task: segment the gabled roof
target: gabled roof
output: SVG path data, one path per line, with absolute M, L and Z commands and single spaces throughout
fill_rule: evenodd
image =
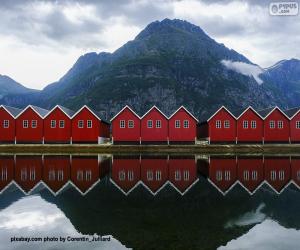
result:
M 251 107 L 253 106 L 249 106 L 249 107 L 245 109 L 241 109 L 231 112 L 235 115 L 236 119 L 238 119 L 245 113 L 250 109 L 251 110 L 256 114 L 262 119 L 265 119 L 253 108 Z
M 211 115 L 207 120 L 207 122 L 213 118 L 220 110 L 225 109 L 225 111 L 226 111 L 235 119 L 237 118 L 231 113 L 232 112 L 228 110 L 225 106 L 221 106 L 218 110 Z
M 181 106 L 171 115 L 170 115 L 168 119 L 171 119 L 179 110 L 184 109 L 194 120 L 198 122 L 198 119 L 191 113 L 183 106 Z
M 71 118 L 74 114 L 75 113 L 74 111 L 64 107 L 60 105 L 57 105 L 53 107 L 44 118 L 45 118 L 51 114 L 56 108 L 60 109 L 61 111 L 71 119 Z
M 118 115 L 119 117 L 119 113 L 120 115 L 125 109 L 129 109 L 137 118 L 141 119 L 139 115 L 135 112 L 127 105 L 124 107 L 123 108 L 123 109 L 117 113 L 114 117 L 110 119 L 111 123 Z
M 291 119 L 278 107 L 276 106 L 274 107 L 273 107 L 257 111 L 263 118 L 264 119 L 266 119 L 274 110 L 278 109 L 280 113 L 281 112 L 287 119 Z
M 168 118 L 159 108 L 154 105 L 154 106 L 147 111 L 140 119 L 142 119 L 149 113 L 154 109 L 155 109 L 160 113 L 168 120 Z
M 82 106 L 74 115 L 73 113 L 72 119 L 78 114 L 85 108 L 89 110 L 97 119 L 107 124 L 111 124 L 109 122 L 102 118 L 101 119 L 101 115 L 99 114 L 100 113 L 90 108 L 86 105 Z
M 15 118 L 17 118 L 26 111 L 26 110 L 30 108 L 42 118 L 42 119 L 48 114 L 49 110 L 44 109 L 33 105 L 29 105 L 24 109 L 22 109 L 24 110 L 20 112 Z
M 295 116 L 300 112 L 300 107 L 297 107 L 293 108 L 283 111 L 287 116 L 291 119 Z
M 17 115 L 23 111 L 20 109 L 5 105 L 1 105 L 0 108 L 2 107 L 4 109 L 13 117 L 15 118 L 17 116 L 19 116 Z

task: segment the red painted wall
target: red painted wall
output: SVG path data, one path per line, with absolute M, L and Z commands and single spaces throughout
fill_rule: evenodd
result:
M 112 134 L 114 142 L 139 142 L 140 140 L 140 120 L 129 108 L 125 108 L 112 122 Z M 133 120 L 134 122 L 134 128 L 129 128 L 128 125 L 128 120 Z M 120 128 L 120 122 L 121 120 L 125 120 L 125 128 Z
M 263 121 L 253 110 L 249 109 L 237 120 L 237 138 L 238 142 L 262 142 L 263 138 Z M 256 121 L 256 128 L 251 128 L 251 121 L 254 121 L 252 120 Z M 248 128 L 243 128 L 243 121 L 248 121 Z
M 43 141 L 43 120 L 35 111 L 30 108 L 28 108 L 25 112 L 20 115 L 16 120 L 16 137 L 17 143 L 27 142 L 31 142 L 40 143 Z M 23 128 L 23 120 L 28 120 L 29 122 L 29 127 L 27 128 Z M 36 120 L 37 122 L 37 126 L 36 128 L 32 128 L 31 124 L 32 120 Z
M 292 174 L 291 175 L 292 179 L 296 185 L 298 185 L 299 188 L 300 186 L 300 158 L 291 158 L 291 170 Z
M 255 190 L 264 180 L 264 168 L 263 159 L 261 158 L 241 158 L 243 159 L 238 159 L 238 179 L 243 185 L 246 188 L 251 192 L 255 191 Z
M 161 114 L 158 110 L 154 108 L 147 115 L 142 118 L 141 123 L 141 138 L 142 142 L 167 142 L 168 136 L 168 121 L 166 117 Z M 152 119 L 153 123 L 153 128 L 147 128 L 147 121 Z M 161 128 L 156 128 L 156 120 L 161 120 Z
M 267 142 L 289 142 L 289 135 L 290 137 L 289 130 L 289 120 L 277 109 L 275 109 L 264 121 L 264 141 Z M 275 128 L 271 129 L 269 126 L 269 124 L 271 120 L 275 120 Z M 283 127 L 282 129 L 278 128 L 278 127 L 277 121 L 281 120 L 284 121 L 283 122 Z
M 0 192 L 2 192 L 6 187 L 13 179 L 14 175 L 14 157 L 12 156 L 2 156 L 4 157 L 0 157 Z
M 44 120 L 44 134 L 45 142 L 54 143 L 60 143 L 58 142 L 65 143 L 69 143 L 71 138 L 72 125 L 71 120 L 71 119 L 58 108 L 55 108 Z M 64 128 L 60 128 L 59 125 L 59 121 L 62 120 L 66 123 L 65 124 Z M 51 128 L 51 120 L 55 120 L 56 122 L 56 128 Z
M 235 142 L 236 138 L 236 122 L 235 118 L 230 115 L 225 109 L 221 109 L 215 116 L 211 118 L 208 123 L 209 125 L 209 130 L 210 142 Z M 230 124 L 230 128 L 224 128 L 224 122 L 225 120 L 229 120 Z M 216 123 L 217 119 L 221 121 L 221 128 L 216 128 Z
M 291 142 L 300 142 L 300 129 L 297 129 L 296 126 L 296 121 L 300 121 L 300 113 L 297 113 L 295 117 L 294 116 L 292 120 L 290 120 L 290 132 Z
M 15 120 L 2 106 L 0 109 L 0 142 L 5 143 L 10 143 L 14 142 L 15 138 Z M 9 122 L 9 128 L 4 128 L 3 124 L 4 120 L 8 120 Z
M 169 140 L 175 142 L 194 142 L 196 137 L 197 121 L 193 118 L 182 108 L 181 109 L 177 111 L 177 113 L 173 115 L 169 121 Z M 183 124 L 185 119 L 189 121 L 189 128 L 184 128 Z M 176 128 L 175 125 L 175 120 L 179 120 L 180 122 L 180 128 Z

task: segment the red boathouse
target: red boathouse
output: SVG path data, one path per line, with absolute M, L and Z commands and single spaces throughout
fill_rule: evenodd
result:
M 14 143 L 15 141 L 15 118 L 22 110 L 4 105 L 1 105 L 0 108 L 0 143 Z
M 198 137 L 201 138 L 207 138 L 210 144 L 211 143 L 231 143 L 236 142 L 236 119 L 234 115 L 227 109 L 223 106 L 222 107 L 218 109 L 215 113 L 206 120 L 200 123 L 198 129 Z
M 44 121 L 44 139 L 45 143 L 70 143 L 71 141 L 71 136 L 72 126 L 71 117 L 73 116 L 74 112 L 74 111 L 68 109 L 62 106 L 58 105 L 57 105 L 45 116 Z
M 156 106 L 153 106 L 152 108 L 141 117 L 141 142 L 144 143 L 168 143 L 168 119 L 163 112 L 159 110 Z
M 123 143 L 130 144 L 128 143 L 138 144 L 141 142 L 140 127 L 141 121 L 140 123 L 140 118 L 130 107 L 126 105 L 123 109 L 110 120 L 111 121 L 112 129 L 112 142 L 115 144 Z
M 290 109 L 283 112 L 290 118 L 290 139 L 291 143 L 300 143 L 300 107 L 298 107 L 296 108 Z
M 172 143 L 195 143 L 197 135 L 197 126 L 198 120 L 183 106 L 182 106 L 172 114 L 169 118 L 169 142 Z
M 47 114 L 50 111 L 35 106 L 29 105 L 21 112 L 17 115 L 16 120 L 16 143 L 42 143 L 44 142 L 43 131 L 43 119 Z
M 260 142 L 260 144 L 263 140 L 263 119 L 250 105 L 248 108 L 243 111 L 232 112 L 236 116 L 237 124 L 237 142 L 240 143 L 247 143 Z
M 283 142 L 288 143 L 290 140 L 290 130 L 289 117 L 277 107 L 273 107 L 275 108 L 271 108 L 258 111 L 259 114 L 263 117 L 264 117 L 264 141 L 265 143 L 276 142 Z
M 72 120 L 72 143 L 100 143 L 101 140 L 105 138 L 109 138 L 110 134 L 110 126 L 109 122 L 108 122 L 103 119 L 101 119 L 97 112 L 85 105 L 73 115 Z

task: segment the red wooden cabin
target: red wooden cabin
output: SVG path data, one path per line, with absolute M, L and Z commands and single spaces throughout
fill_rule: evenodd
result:
M 262 157 L 260 158 L 238 158 L 237 164 L 238 168 L 238 179 L 239 181 L 245 189 L 249 191 L 251 194 L 254 193 L 257 188 L 263 183 L 264 179 L 264 166 L 263 159 Z
M 4 105 L 1 105 L 0 108 L 0 143 L 14 143 L 15 141 L 15 117 L 22 111 L 19 109 Z
M 211 143 L 231 143 L 236 142 L 236 119 L 234 115 L 227 109 L 223 106 L 221 108 L 217 110 L 214 114 L 204 121 L 199 124 L 198 133 L 198 137 L 201 138 L 207 138 L 210 144 Z
M 300 143 L 300 108 L 298 107 L 296 108 L 290 109 L 283 112 L 290 118 L 290 139 L 291 143 Z
M 271 108 L 258 111 L 259 114 L 263 117 L 264 117 L 264 141 L 265 143 L 276 142 L 283 142 L 288 143 L 290 140 L 290 131 L 289 117 L 277 107 L 273 107 L 275 108 Z
M 0 159 L 0 194 L 6 189 L 13 180 L 14 176 L 14 156 L 1 156 Z
M 58 105 L 56 105 L 44 118 L 44 139 L 45 143 L 70 143 L 71 141 L 72 129 L 72 125 L 71 118 L 74 114 L 74 111 L 68 109 L 62 106 Z
M 260 142 L 260 144 L 263 140 L 263 119 L 250 105 L 248 108 L 243 111 L 232 112 L 236 116 L 237 122 L 237 142 L 240 143 L 247 143 Z
M 169 142 L 172 143 L 195 143 L 197 135 L 197 126 L 198 120 L 183 106 L 182 106 L 172 114 L 169 118 Z
M 35 106 L 29 105 L 21 112 L 17 115 L 16 120 L 16 143 L 43 143 L 44 141 L 43 130 L 43 119 L 47 114 L 50 111 Z
M 114 144 L 123 143 L 130 143 L 139 144 L 141 139 L 140 122 L 141 124 L 140 118 L 129 106 L 125 106 L 122 110 L 111 119 L 112 131 L 112 141 Z
M 72 120 L 72 143 L 98 143 L 104 138 L 110 138 L 110 124 L 106 121 L 100 117 L 100 115 L 95 111 L 85 105 L 73 115 Z
M 168 119 L 163 112 L 159 110 L 156 106 L 153 106 L 152 108 L 141 117 L 141 142 L 144 143 L 168 143 Z

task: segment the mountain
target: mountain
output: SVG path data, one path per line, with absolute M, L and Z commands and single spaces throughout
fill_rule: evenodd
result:
M 70 70 L 57 82 L 49 85 L 41 92 L 32 94 L 8 95 L 1 99 L 0 102 L 19 107 L 25 106 L 30 103 L 46 108 L 50 108 L 56 104 L 61 104 L 71 109 L 75 109 L 84 104 L 89 105 L 99 111 L 109 119 L 125 105 L 129 104 L 139 113 L 143 113 L 153 105 L 157 105 L 167 114 L 172 112 L 180 106 L 184 105 L 197 116 L 203 117 L 221 105 L 225 105 L 233 110 L 250 105 L 254 107 L 267 107 L 272 105 L 287 106 L 289 101 L 281 91 L 279 86 L 274 85 L 269 75 L 265 75 L 259 67 L 237 52 L 228 48 L 212 39 L 199 27 L 188 22 L 176 19 L 166 19 L 151 23 L 132 41 L 128 42 L 113 53 L 89 53 L 81 56 Z M 263 81 L 259 78 L 263 73 Z
M 288 98 L 291 106 L 299 106 L 300 104 L 300 60 L 295 59 L 292 59 L 288 60 L 284 60 L 280 61 L 274 65 L 266 69 L 265 70 L 265 74 L 269 76 L 271 79 L 276 85 Z
M 1 98 L 6 95 L 11 94 L 21 94 L 33 92 L 34 90 L 24 87 L 24 86 L 5 75 L 0 75 L 0 98 Z

